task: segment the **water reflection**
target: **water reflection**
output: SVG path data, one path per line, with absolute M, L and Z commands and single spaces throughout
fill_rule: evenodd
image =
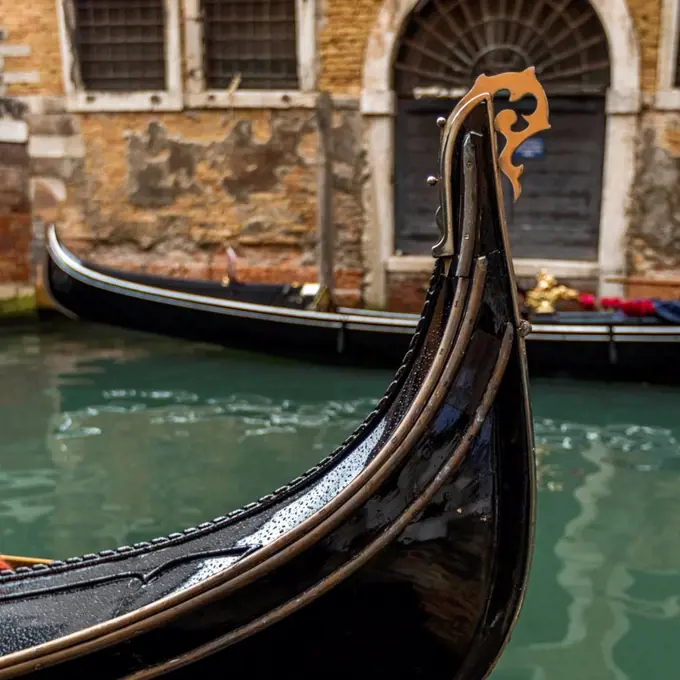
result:
M 13 368 L 2 375 L 12 397 L 0 406 L 0 551 L 63 557 L 148 539 L 214 518 L 273 490 L 310 467 L 342 441 L 374 406 L 390 377 L 383 372 L 352 374 L 292 362 L 256 359 L 246 353 L 229 353 L 213 348 L 165 341 L 137 334 L 118 334 L 112 339 L 102 328 L 78 335 L 79 330 L 0 338 L 0 362 Z
M 514 637 L 493 676 L 494 680 L 572 679 L 577 678 L 622 680 L 673 677 L 678 656 L 671 642 L 680 632 L 680 446 L 677 429 L 624 423 L 584 425 L 552 418 L 538 418 L 535 423 L 539 463 L 539 510 L 537 544 L 527 602 Z M 680 394 L 665 395 L 677 406 Z M 601 409 L 596 418 L 606 420 L 606 412 Z

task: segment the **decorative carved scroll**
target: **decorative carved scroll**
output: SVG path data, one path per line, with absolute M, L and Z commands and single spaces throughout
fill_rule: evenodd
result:
M 522 189 L 519 180 L 525 166 L 512 164 L 512 154 L 524 141 L 536 133 L 551 128 L 548 120 L 549 110 L 547 97 L 535 74 L 535 68 L 532 66 L 520 72 L 508 72 L 492 76 L 480 75 L 470 89 L 459 103 L 459 107 L 476 96 L 487 93 L 491 98 L 498 92 L 506 90 L 510 92 L 509 101 L 517 101 L 529 93 L 536 98 L 536 108 L 532 114 L 521 114 L 527 124 L 526 128 L 515 132 L 512 128 L 519 118 L 514 111 L 507 109 L 500 111 L 495 118 L 495 129 L 505 137 L 506 142 L 498 158 L 499 167 L 511 182 L 515 201 L 519 198 Z

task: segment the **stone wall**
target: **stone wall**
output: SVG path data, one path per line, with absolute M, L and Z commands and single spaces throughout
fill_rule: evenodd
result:
M 22 119 L 25 113 L 25 107 L 14 100 L 0 100 L 0 283 L 28 281 L 30 274 L 30 254 L 32 237 L 31 224 L 31 206 L 29 192 L 29 162 L 26 125 Z
M 225 247 L 232 244 L 242 258 L 240 275 L 255 280 L 277 279 L 284 280 L 316 279 L 317 207 L 316 124 L 311 110 L 242 110 L 237 113 L 197 111 L 161 114 L 88 114 L 80 117 L 84 162 L 71 164 L 66 200 L 61 207 L 60 227 L 69 245 L 83 256 L 115 266 L 180 276 L 221 277 L 225 272 Z M 365 177 L 359 112 L 351 109 L 335 112 L 333 131 L 333 167 L 334 212 L 338 246 L 336 258 L 340 287 L 359 288 L 361 269 L 362 194 Z
M 631 275 L 680 275 L 680 113 L 648 113 L 643 117 L 638 145 L 637 175 L 632 204 L 628 244 L 628 259 Z
M 317 136 L 313 109 L 189 110 L 176 113 L 129 113 L 69 114 L 64 109 L 56 0 L 34 0 L 26 6 L 0 0 L 0 24 L 12 41 L 29 44 L 30 53 L 20 58 L 5 57 L 6 68 L 39 75 L 6 85 L 9 97 L 25 97 L 20 113 L 3 113 L 26 123 L 29 137 L 20 163 L 34 222 L 18 227 L 15 218 L 0 225 L 0 240 L 23 252 L 33 233 L 35 251 L 41 225 L 55 221 L 69 246 L 82 256 L 113 266 L 181 276 L 222 277 L 226 271 L 225 246 L 230 243 L 241 256 L 239 270 L 243 279 L 293 281 L 316 279 L 317 215 Z M 358 105 L 368 37 L 384 0 L 318 0 L 319 90 L 329 90 L 334 98 L 332 170 L 333 214 L 337 232 L 336 262 L 339 288 L 351 291 L 344 301 L 357 302 L 365 269 L 361 251 L 371 189 L 365 151 L 365 126 Z M 636 189 L 631 212 L 628 257 L 632 273 L 678 270 L 680 231 L 678 209 L 678 114 L 649 111 L 641 116 Z M 641 51 L 641 79 L 648 107 L 655 89 L 661 0 L 628 0 Z M 389 280 L 388 307 L 418 310 L 428 275 L 391 274 Z M 13 277 L 30 276 L 31 257 L 17 266 Z M 12 166 L 2 182 L 12 187 Z M 5 157 L 19 159 L 19 151 Z

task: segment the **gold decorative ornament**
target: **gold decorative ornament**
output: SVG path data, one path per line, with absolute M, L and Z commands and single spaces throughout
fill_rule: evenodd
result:
M 462 97 L 443 125 L 437 120 L 441 130 L 439 169 L 439 178 L 451 176 L 454 171 L 454 143 L 461 124 L 468 112 L 481 103 L 489 104 L 489 113 L 494 111 L 493 96 L 500 91 L 508 91 L 511 103 L 531 94 L 537 103 L 532 114 L 521 114 L 526 127 L 518 132 L 511 129 L 517 121 L 517 114 L 511 110 L 504 110 L 495 115 L 492 122 L 494 129 L 505 137 L 505 145 L 499 154 L 494 171 L 499 174 L 503 172 L 512 183 L 515 202 L 520 197 L 521 189 L 519 181 L 524 165 L 512 165 L 512 154 L 518 146 L 535 133 L 549 129 L 547 97 L 536 77 L 534 68 L 530 67 L 520 72 L 508 72 L 492 76 L 480 75 L 467 94 Z M 435 215 L 435 220 L 441 231 L 440 241 L 431 249 L 434 258 L 451 258 L 455 254 L 453 226 L 459 216 L 453 214 L 452 182 L 438 182 L 440 189 L 440 205 Z M 474 188 L 476 180 L 472 175 L 474 163 L 470 147 L 461 149 L 463 157 L 463 185 Z M 464 204 L 471 206 L 475 199 L 472 189 Z M 495 139 L 492 134 L 493 153 L 496 153 Z M 497 199 L 502 202 L 500 191 Z
M 542 269 L 536 278 L 536 286 L 525 294 L 525 305 L 531 309 L 537 314 L 551 314 L 556 312 L 554 303 L 560 300 L 574 300 L 578 298 L 578 291 L 561 284 L 559 286 L 555 277 L 547 272 L 547 270 Z
M 480 75 L 466 95 L 461 100 L 458 106 L 480 95 L 487 94 L 493 97 L 497 93 L 506 89 L 509 93 L 509 101 L 513 103 L 529 93 L 535 97 L 536 107 L 533 113 L 520 115 L 526 123 L 526 128 L 515 132 L 512 127 L 518 120 L 517 114 L 509 109 L 502 110 L 495 117 L 494 128 L 505 137 L 506 142 L 498 158 L 499 169 L 509 178 L 513 188 L 514 202 L 518 199 L 521 193 L 519 179 L 523 172 L 524 165 L 512 165 L 512 154 L 525 140 L 538 132 L 550 129 L 548 100 L 544 90 L 536 77 L 534 66 L 519 72 L 508 72 L 492 76 Z

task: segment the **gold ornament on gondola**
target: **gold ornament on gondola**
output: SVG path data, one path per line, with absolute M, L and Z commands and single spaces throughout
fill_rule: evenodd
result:
M 473 86 L 461 100 L 461 104 L 483 94 L 494 95 L 501 91 L 509 91 L 509 102 L 514 102 L 529 94 L 535 96 L 536 108 L 532 114 L 520 114 L 527 127 L 518 131 L 511 129 L 518 119 L 517 113 L 510 109 L 504 109 L 495 116 L 494 126 L 496 131 L 503 135 L 506 142 L 498 157 L 499 168 L 508 178 L 512 184 L 514 202 L 518 199 L 521 193 L 521 186 L 519 180 L 525 166 L 512 164 L 512 156 L 515 150 L 527 139 L 538 132 L 550 129 L 548 100 L 544 90 L 536 77 L 534 66 L 519 72 L 509 72 L 491 76 L 479 75 Z
M 578 291 L 561 284 L 558 285 L 555 277 L 547 272 L 547 270 L 542 269 L 536 278 L 536 286 L 525 294 L 525 304 L 537 314 L 550 314 L 555 313 L 555 302 L 562 300 L 573 300 L 578 299 Z

